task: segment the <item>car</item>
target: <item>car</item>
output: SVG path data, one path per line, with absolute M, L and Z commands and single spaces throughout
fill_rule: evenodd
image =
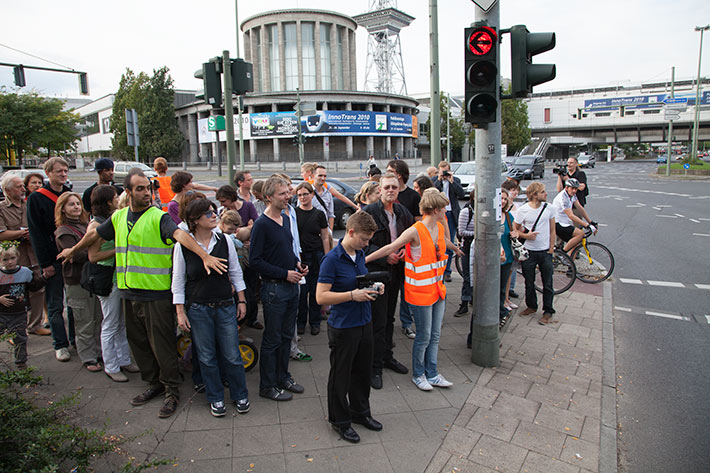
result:
M 474 191 L 475 181 L 476 165 L 475 161 L 471 161 L 460 164 L 462 165 L 452 174 L 459 179 L 466 194 L 466 200 L 473 189 Z M 501 183 L 506 179 L 506 175 L 508 171 L 508 167 L 505 163 L 501 163 Z
M 666 163 L 667 161 L 667 156 L 665 155 L 658 155 L 657 158 L 656 162 L 659 163 Z
M 334 197 L 333 199 L 334 205 L 335 220 L 334 225 L 338 228 L 345 229 L 349 217 L 355 213 L 355 209 L 349 206 L 340 200 Z M 337 190 L 342 194 L 354 202 L 354 198 L 357 191 L 348 184 L 337 179 L 329 178 L 327 180 L 328 186 L 331 186 Z M 295 188 L 303 181 L 301 177 L 292 179 L 292 186 Z M 296 205 L 296 201 L 294 200 L 291 205 Z
M 577 157 L 578 162 L 580 167 L 585 168 L 594 168 L 596 164 L 596 156 L 585 153 L 580 153 Z
M 132 168 L 138 168 L 143 171 L 147 178 L 151 179 L 157 177 L 157 173 L 151 168 L 145 164 L 135 161 L 118 161 L 114 163 L 114 182 L 122 182 Z
M 545 159 L 541 156 L 531 155 L 518 156 L 510 167 L 511 169 L 515 168 L 523 170 L 524 175 L 524 179 L 535 179 L 535 177 L 544 178 L 545 168 Z
M 450 164 L 449 162 L 451 172 L 453 173 L 463 164 L 460 162 L 451 162 Z
M 27 169 L 21 169 L 9 170 L 0 177 L 0 181 L 5 175 L 10 174 L 17 175 L 23 179 L 28 175 L 36 173 L 42 175 L 45 186 L 49 181 L 43 169 L 35 168 L 29 168 Z M 67 178 L 66 185 L 71 190 L 73 190 L 73 184 L 71 180 Z M 4 194 L 0 188 L 0 200 L 4 200 L 5 198 Z

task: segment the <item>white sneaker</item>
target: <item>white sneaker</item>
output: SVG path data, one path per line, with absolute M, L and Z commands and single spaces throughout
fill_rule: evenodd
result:
M 432 385 L 428 382 L 424 374 L 423 376 L 417 377 L 412 379 L 413 382 L 417 387 L 418 388 L 423 391 L 429 391 L 433 390 L 433 389 Z
M 55 350 L 56 359 L 61 362 L 66 362 L 70 360 L 71 356 L 69 350 L 66 348 L 63 348 Z
M 440 374 L 439 373 L 436 377 L 432 378 L 427 378 L 428 383 L 432 386 L 440 387 L 445 388 L 452 386 L 454 384 L 447 380 Z

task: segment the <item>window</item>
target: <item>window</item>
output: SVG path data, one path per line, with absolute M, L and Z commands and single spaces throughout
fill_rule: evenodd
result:
M 297 34 L 296 23 L 284 23 L 284 32 L 285 64 L 286 86 L 286 90 L 295 90 L 298 86 L 298 53 Z
M 322 89 L 327 90 L 332 88 L 331 75 L 331 53 L 330 48 L 331 44 L 330 39 L 331 25 L 322 23 L 320 26 L 320 53 L 321 75 L 321 81 Z
M 79 136 L 85 136 L 100 133 L 99 124 L 99 120 L 98 113 L 94 113 L 83 118 L 83 122 L 80 121 Z
M 595 115 L 593 116 L 597 117 L 607 117 L 611 116 L 611 113 L 609 112 L 601 112 L 593 114 Z
M 268 42 L 270 65 L 270 76 L 271 81 L 270 88 L 273 91 L 281 90 L 279 60 L 279 48 L 278 29 L 278 25 L 272 25 L 268 27 Z
M 301 25 L 301 44 L 303 67 L 303 86 L 304 90 L 312 90 L 316 89 L 316 78 L 314 32 L 315 23 L 303 22 Z
M 644 109 L 643 114 L 659 114 L 661 110 L 659 109 L 654 109 L 652 110 L 645 110 Z
M 544 123 L 550 123 L 551 121 L 551 109 L 549 108 L 545 108 L 544 111 Z
M 344 82 L 343 61 L 344 63 L 343 44 L 343 35 L 344 27 L 337 27 L 337 42 L 335 63 L 336 65 L 336 89 L 341 90 L 345 88 Z

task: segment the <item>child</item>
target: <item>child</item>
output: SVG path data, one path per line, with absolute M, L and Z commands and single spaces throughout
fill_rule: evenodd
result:
M 15 333 L 12 341 L 14 345 L 14 361 L 17 368 L 22 369 L 26 368 L 27 354 L 26 346 L 27 342 L 26 328 L 27 324 L 27 313 L 30 308 L 28 291 L 35 291 L 44 286 L 44 281 L 38 277 L 27 267 L 17 266 L 19 254 L 17 247 L 11 244 L 0 247 L 0 332 Z

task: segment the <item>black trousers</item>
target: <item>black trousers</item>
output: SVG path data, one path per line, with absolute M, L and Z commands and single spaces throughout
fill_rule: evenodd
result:
M 330 369 L 328 383 L 328 419 L 334 426 L 349 426 L 353 418 L 363 418 L 371 415 L 369 402 L 371 370 L 373 351 L 373 343 L 372 322 L 363 326 L 348 328 L 334 328 L 328 324 L 328 335 L 330 351 Z
M 372 366 L 373 370 L 373 374 L 381 374 L 384 366 L 384 363 L 393 359 L 392 345 L 394 321 L 394 316 L 401 285 L 403 278 L 403 272 L 400 270 L 390 271 L 391 280 L 385 286 L 384 294 L 371 303 L 372 313 L 372 327 L 374 343 L 374 352 Z
M 532 309 L 537 310 L 538 306 L 538 300 L 536 291 L 534 286 L 535 280 L 535 267 L 539 266 L 543 287 L 543 313 L 555 314 L 553 306 L 553 274 L 554 270 L 553 263 L 552 254 L 546 251 L 529 251 L 529 258 L 521 263 L 523 275 L 525 280 L 525 297 L 527 307 Z
M 246 287 L 245 293 L 246 307 L 246 313 L 244 321 L 247 325 L 250 325 L 257 321 L 258 309 L 258 297 L 260 286 L 259 273 L 248 267 L 244 267 L 243 276 Z M 235 304 L 237 297 L 235 293 Z

